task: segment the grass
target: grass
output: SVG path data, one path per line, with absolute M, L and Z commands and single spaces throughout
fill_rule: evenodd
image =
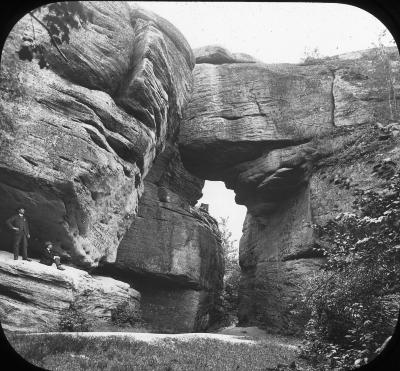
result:
M 61 371 L 94 370 L 156 370 L 171 371 L 210 370 L 273 370 L 279 364 L 289 364 L 294 361 L 298 362 L 296 349 L 277 342 L 262 340 L 252 343 L 238 343 L 226 342 L 218 339 L 196 338 L 186 339 L 166 338 L 151 342 L 140 341 L 132 338 L 102 337 L 90 338 L 60 334 L 54 335 L 36 335 L 8 334 L 8 338 L 10 343 L 19 354 L 31 363 L 44 369 Z

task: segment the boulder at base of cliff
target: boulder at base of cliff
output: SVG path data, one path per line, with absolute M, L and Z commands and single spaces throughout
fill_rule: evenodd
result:
M 86 272 L 72 267 L 66 266 L 64 271 L 59 270 L 54 266 L 47 266 L 36 261 L 13 260 L 13 255 L 9 253 L 0 251 L 0 319 L 2 327 L 7 330 L 28 332 L 47 331 L 60 331 L 59 322 L 68 317 L 71 304 L 86 319 L 91 329 L 95 331 L 105 327 L 109 330 L 118 331 L 118 325 L 112 322 L 124 308 L 129 308 L 131 313 L 135 313 L 139 322 L 140 293 L 133 289 L 126 283 L 107 277 L 90 275 Z

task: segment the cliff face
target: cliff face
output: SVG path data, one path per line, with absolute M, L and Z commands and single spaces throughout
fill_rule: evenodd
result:
M 120 244 L 115 265 L 121 271 L 128 272 L 133 281 L 133 286 L 142 293 L 143 319 L 161 332 L 187 332 L 205 330 L 215 319 L 214 309 L 222 288 L 223 268 L 222 248 L 217 224 L 213 218 L 193 206 L 200 196 L 204 182 L 187 172 L 182 164 L 177 147 L 169 143 L 163 153 L 158 157 L 144 182 L 144 192 L 139 202 L 138 214 Z
M 382 62 L 374 50 L 344 55 L 305 65 L 268 65 L 260 63 L 241 63 L 220 50 L 203 48 L 195 53 L 197 63 L 194 70 L 194 89 L 180 133 L 179 140 L 183 161 L 188 170 L 205 179 L 221 180 L 236 193 L 235 201 L 246 206 L 248 211 L 240 244 L 240 263 L 242 270 L 240 293 L 239 320 L 241 324 L 257 324 L 283 333 L 295 333 L 301 330 L 305 319 L 295 319 L 302 281 L 317 268 L 323 260 L 312 251 L 316 241 L 311 224 L 325 222 L 327 218 L 344 209 L 353 196 L 349 190 L 343 193 L 330 186 L 333 160 L 366 131 L 373 132 L 376 121 L 386 123 L 390 121 L 386 84 L 382 74 Z M 352 176 L 359 181 L 365 175 L 364 184 L 371 176 L 371 165 L 357 164 L 357 158 L 344 172 L 349 176 L 363 166 L 362 175 Z M 388 49 L 389 62 L 395 74 L 399 71 L 398 51 Z M 369 143 L 366 139 L 361 145 Z
M 64 273 L 51 269 L 55 282 L 49 286 L 44 266 L 20 264 L 5 258 L 3 275 L 6 282 L 1 299 L 2 323 L 7 323 L 11 329 L 33 330 L 52 329 L 57 324 L 60 310 L 75 300 L 77 290 L 93 291 L 82 305 L 91 308 L 106 301 L 116 305 L 123 301 L 119 286 L 127 290 L 131 285 L 142 293 L 141 306 L 144 320 L 151 330 L 166 332 L 186 332 L 206 329 L 214 321 L 216 302 L 222 287 L 223 265 L 220 236 L 215 220 L 193 207 L 200 197 L 204 181 L 191 174 L 183 167 L 176 142 L 184 107 L 192 89 L 194 60 L 193 52 L 180 32 L 168 22 L 155 14 L 121 2 L 83 2 L 89 21 L 80 28 L 71 30 L 70 43 L 60 46 L 68 62 L 48 43 L 48 35 L 35 23 L 35 39 L 46 46 L 49 69 L 40 69 L 36 62 L 20 61 L 17 55 L 22 35 L 33 33 L 29 17 L 22 18 L 12 30 L 2 53 L 1 123 L 0 128 L 0 209 L 2 250 L 10 250 L 12 236 L 3 222 L 13 214 L 18 205 L 25 205 L 32 236 L 29 247 L 29 256 L 38 256 L 44 240 L 52 240 L 64 262 L 85 268 L 93 274 L 115 275 L 125 283 L 110 278 L 110 290 L 103 295 L 96 292 L 103 290 L 103 281 L 82 271 L 76 274 L 83 279 L 69 284 L 69 268 Z M 139 308 L 139 293 L 130 287 L 135 294 L 135 307 Z M 33 318 L 24 326 L 24 313 Z M 49 323 L 44 324 L 44 319 L 53 308 Z M 44 301 L 46 293 L 50 296 L 48 306 Z M 12 282 L 12 275 L 18 276 L 17 282 Z M 20 294 L 26 284 L 26 296 Z M 62 304 L 56 301 L 65 294 Z
M 50 69 L 40 69 L 36 62 L 20 61 L 17 53 L 23 32 L 32 32 L 28 16 L 19 21 L 12 31 L 3 49 L 1 67 L 3 83 L 1 102 L 0 185 L 1 221 L 12 215 L 17 204 L 25 205 L 32 228 L 32 238 L 42 241 L 50 239 L 56 242 L 71 256 L 74 263 L 87 267 L 97 266 L 100 261 L 115 262 L 118 245 L 137 211 L 139 197 L 143 189 L 143 181 L 157 153 L 163 150 L 167 136 L 173 136 L 179 124 L 180 117 L 192 83 L 193 54 L 185 39 L 168 22 L 120 2 L 83 2 L 84 9 L 92 15 L 87 25 L 71 32 L 71 43 L 61 45 L 68 62 L 46 41 L 48 37 L 40 26 L 35 33 L 36 39 L 47 45 Z M 8 236 L 2 225 L 1 235 Z
M 240 244 L 241 279 L 239 317 L 240 324 L 257 325 L 285 333 L 296 333 L 301 329 L 305 319 L 294 319 L 302 281 L 322 263 L 312 248 L 318 243 L 310 224 L 325 222 L 337 212 L 347 210 L 354 197 L 348 183 L 378 187 L 380 180 L 371 172 L 389 156 L 396 163 L 400 158 L 396 145 L 395 132 L 382 134 L 381 124 L 390 123 L 395 103 L 389 105 L 386 72 L 389 64 L 396 75 L 400 70 L 397 50 L 388 50 L 384 60 L 373 50 L 295 65 L 288 64 L 266 65 L 247 55 L 231 53 L 222 47 L 210 46 L 193 51 L 178 30 L 157 15 L 120 2 L 83 2 L 90 21 L 82 27 L 71 31 L 70 42 L 61 46 L 68 62 L 48 43 L 48 35 L 38 26 L 34 37 L 47 46 L 49 69 L 40 69 L 36 62 L 21 61 L 16 54 L 23 34 L 32 32 L 31 20 L 25 16 L 13 29 L 2 52 L 0 102 L 0 220 L 5 221 L 19 204 L 25 206 L 31 227 L 30 254 L 46 240 L 53 240 L 63 260 L 97 274 L 114 276 L 121 281 L 91 276 L 83 271 L 76 272 L 77 281 L 69 280 L 70 269 L 63 273 L 7 259 L 1 262 L 1 320 L 14 329 L 47 329 L 43 319 L 51 312 L 55 313 L 50 322 L 56 323 L 60 309 L 90 293 L 82 305 L 93 309 L 95 316 L 108 320 L 104 302 L 131 302 L 139 308 L 139 291 L 144 319 L 154 331 L 181 332 L 205 330 L 215 319 L 224 270 L 219 232 L 215 219 L 195 207 L 205 180 L 220 180 L 235 191 L 237 203 L 246 206 L 248 211 Z M 12 237 L 2 221 L 0 232 L 2 250 L 10 249 Z M 24 316 L 28 312 L 37 319 L 24 325 Z M 41 290 L 52 297 L 47 307 Z M 100 303 L 102 313 L 97 313 L 93 303 Z

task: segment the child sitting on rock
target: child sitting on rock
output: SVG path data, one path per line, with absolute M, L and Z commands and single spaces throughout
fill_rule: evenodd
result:
M 57 269 L 61 270 L 65 270 L 65 268 L 61 265 L 60 261 L 60 257 L 53 254 L 52 249 L 53 247 L 52 242 L 48 241 L 46 242 L 45 243 L 45 248 L 44 248 L 42 257 L 40 261 L 40 263 L 50 266 L 54 263 L 56 264 Z

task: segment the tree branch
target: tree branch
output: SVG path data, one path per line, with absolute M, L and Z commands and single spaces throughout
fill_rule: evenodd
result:
M 39 19 L 31 12 L 30 11 L 30 16 L 34 19 L 46 30 L 50 37 L 52 41 L 52 42 L 60 54 L 64 59 L 67 63 L 68 61 L 68 60 L 61 50 L 59 48 L 55 40 L 50 31 L 44 23 Z

